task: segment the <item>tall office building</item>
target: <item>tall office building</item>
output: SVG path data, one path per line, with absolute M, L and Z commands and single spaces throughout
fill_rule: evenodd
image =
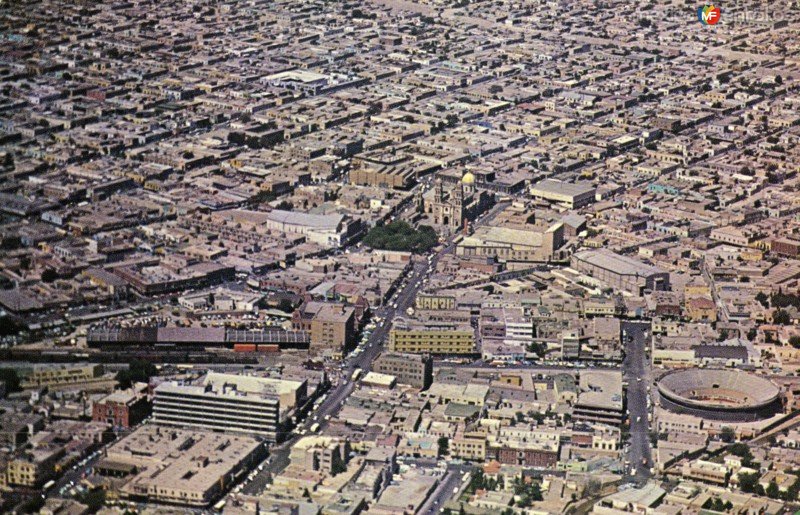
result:
M 185 427 L 192 427 L 262 436 L 273 442 L 281 440 L 292 412 L 306 397 L 306 381 L 296 381 L 216 373 L 208 373 L 199 384 L 186 385 L 175 382 L 162 383 L 155 390 L 153 413 L 156 423 Z

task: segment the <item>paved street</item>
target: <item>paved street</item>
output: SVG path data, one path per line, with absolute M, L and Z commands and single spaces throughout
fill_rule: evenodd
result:
M 649 332 L 650 324 L 646 322 L 624 322 L 622 326 L 624 331 L 631 339 L 625 342 L 626 355 L 623 364 L 624 379 L 628 382 L 627 397 L 627 404 L 630 415 L 630 450 L 628 455 L 631 465 L 635 470 L 635 476 L 628 476 L 629 480 L 633 479 L 637 482 L 644 482 L 651 476 L 650 469 L 652 465 L 651 446 L 649 435 L 648 408 L 647 403 L 648 393 L 647 388 L 652 382 L 648 358 L 644 348 L 649 344 Z
M 331 389 L 327 398 L 315 412 L 321 432 L 327 424 L 326 417 L 334 418 L 355 386 L 349 377 L 358 367 L 365 372 L 371 370 L 372 363 L 382 350 L 386 342 L 393 318 L 402 313 L 413 304 L 417 294 L 424 284 L 424 280 L 430 271 L 434 270 L 442 256 L 453 251 L 455 246 L 454 241 L 457 235 L 453 235 L 430 260 L 421 259 L 413 263 L 413 276 L 404 286 L 399 288 L 393 300 L 389 300 L 386 305 L 374 310 L 374 315 L 383 319 L 382 323 L 377 326 L 370 336 L 361 353 L 354 357 L 345 360 L 341 378 L 338 384 Z M 293 437 L 272 449 L 266 465 L 258 475 L 243 488 L 242 492 L 253 495 L 263 491 L 273 475 L 281 472 L 289 463 L 289 454 L 291 447 L 301 437 L 296 433 L 303 429 L 308 430 L 315 421 L 310 417 L 297 427 Z M 507 204 L 501 203 L 493 208 L 475 224 L 476 226 L 491 223 Z
M 439 512 L 443 505 L 455 495 L 455 489 L 460 489 L 464 480 L 464 474 L 469 474 L 474 466 L 470 463 L 465 463 L 461 464 L 449 464 L 446 473 L 440 480 L 436 488 L 417 512 L 418 515 L 432 515 Z
M 46 495 L 49 497 L 55 497 L 60 496 L 60 490 L 67 490 L 80 482 L 83 477 L 85 477 L 94 464 L 102 458 L 103 454 L 101 452 L 82 465 L 76 465 L 61 476 L 49 490 Z
M 448 243 L 430 262 L 422 260 L 413 264 L 414 276 L 399 292 L 395 301 L 397 308 L 387 306 L 376 310 L 376 315 L 383 318 L 383 324 L 376 327 L 367 342 L 364 351 L 355 357 L 347 360 L 339 384 L 332 388 L 327 398 L 315 412 L 322 429 L 326 426 L 325 416 L 335 417 L 354 388 L 354 383 L 349 379 L 356 367 L 368 372 L 374 360 L 382 350 L 391 326 L 391 321 L 398 312 L 402 312 L 412 304 L 417 293 L 422 286 L 425 274 L 434 268 L 442 254 L 452 251 L 453 245 Z M 284 443 L 272 449 L 268 464 L 243 490 L 246 494 L 256 494 L 262 491 L 272 476 L 283 470 L 290 463 L 288 458 L 291 447 L 301 436 L 295 435 Z M 308 418 L 304 423 L 298 426 L 297 430 L 307 429 L 315 422 Z

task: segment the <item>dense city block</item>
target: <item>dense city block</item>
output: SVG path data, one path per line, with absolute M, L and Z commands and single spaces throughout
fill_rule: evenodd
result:
M 727 2 L 719 7 L 678 0 L 639 4 L 617 0 L 126 0 L 88 1 L 6 0 L 0 9 L 0 512 L 51 514 L 199 513 L 309 515 L 782 514 L 800 509 L 800 3 Z

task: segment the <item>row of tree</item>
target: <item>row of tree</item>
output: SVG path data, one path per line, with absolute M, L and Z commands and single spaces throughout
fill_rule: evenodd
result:
M 432 227 L 423 225 L 416 229 L 403 221 L 396 221 L 386 225 L 373 227 L 363 240 L 364 245 L 373 249 L 399 251 L 408 251 L 416 253 L 424 253 L 433 248 L 438 242 L 438 235 Z

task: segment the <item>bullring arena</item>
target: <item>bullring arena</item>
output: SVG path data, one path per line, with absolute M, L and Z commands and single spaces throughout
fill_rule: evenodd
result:
M 657 384 L 662 407 L 674 412 L 690 414 L 708 419 L 746 422 L 768 418 L 781 410 L 780 389 L 768 379 L 743 371 L 716 369 L 686 369 L 668 373 L 660 378 Z

